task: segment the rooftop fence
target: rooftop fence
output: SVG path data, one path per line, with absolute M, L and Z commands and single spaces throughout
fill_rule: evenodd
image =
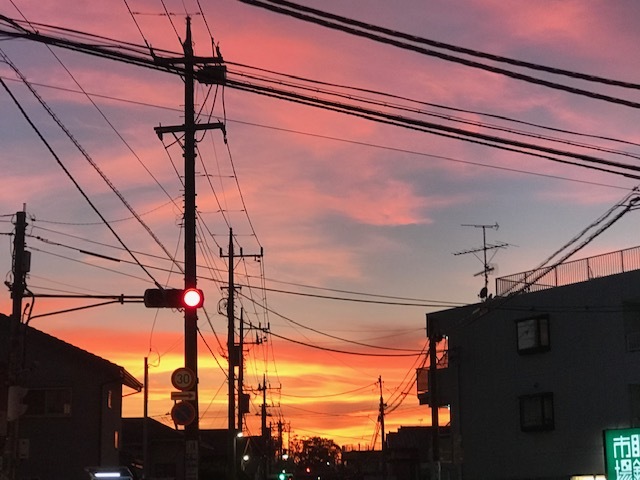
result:
M 587 281 L 591 279 L 627 272 L 640 269 L 640 246 L 564 263 L 551 267 L 547 267 L 502 277 L 496 279 L 496 296 L 504 296 L 519 292 L 533 292 L 566 285 Z

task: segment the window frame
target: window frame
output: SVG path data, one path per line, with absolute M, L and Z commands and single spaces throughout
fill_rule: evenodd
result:
M 551 347 L 550 330 L 550 318 L 548 314 L 531 316 L 515 320 L 516 332 L 516 344 L 518 353 L 524 355 L 544 352 L 549 351 Z M 525 331 L 525 328 L 529 329 L 533 328 L 532 332 Z M 524 334 L 532 336 L 523 337 Z
M 58 417 L 63 418 L 72 416 L 72 387 L 47 387 L 43 388 L 29 388 L 24 403 L 28 406 L 24 416 L 33 417 Z M 34 400 L 28 401 L 31 395 L 41 395 L 40 399 L 37 396 Z M 34 411 L 35 406 L 42 407 Z M 61 410 L 57 409 L 61 406 Z
M 521 431 L 528 432 L 551 431 L 555 429 L 555 409 L 553 392 L 543 392 L 519 396 L 519 403 L 520 425 Z

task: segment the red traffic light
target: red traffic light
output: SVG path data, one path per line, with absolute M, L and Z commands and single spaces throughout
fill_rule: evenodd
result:
M 198 308 L 202 306 L 204 300 L 203 293 L 200 289 L 190 288 L 183 291 L 182 299 L 183 305 L 189 307 L 194 308 Z
M 204 296 L 202 290 L 193 288 L 187 289 L 147 289 L 144 293 L 144 303 L 147 308 L 173 308 L 177 309 L 184 308 L 198 308 L 202 307 L 204 300 Z

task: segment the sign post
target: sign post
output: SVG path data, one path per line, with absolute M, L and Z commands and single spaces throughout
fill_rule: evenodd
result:
M 192 402 L 196 399 L 196 393 L 193 389 L 196 383 L 196 375 L 192 370 L 186 367 L 180 367 L 173 372 L 171 376 L 172 385 L 180 391 L 171 393 L 171 399 L 175 401 L 179 400 L 173 407 L 171 411 L 171 417 L 175 424 L 185 426 L 192 424 L 196 418 L 196 410 Z

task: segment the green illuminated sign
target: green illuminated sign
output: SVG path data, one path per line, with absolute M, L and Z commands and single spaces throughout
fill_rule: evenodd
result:
M 631 429 L 604 430 L 604 443 L 606 475 L 607 480 L 631 480 L 640 478 L 640 428 L 635 428 Z

